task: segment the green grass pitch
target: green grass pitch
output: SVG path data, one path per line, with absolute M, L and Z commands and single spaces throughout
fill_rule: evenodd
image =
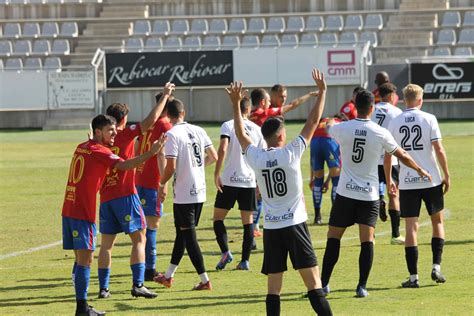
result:
M 75 145 L 87 138 L 87 131 L 0 131 L 0 315 L 71 315 L 75 308 L 74 292 L 71 282 L 72 252 L 61 250 L 61 210 L 69 165 Z M 444 200 L 447 210 L 446 237 L 442 267 L 448 283 L 438 285 L 431 281 L 431 230 L 426 210 L 421 211 L 419 239 L 419 272 L 421 289 L 401 289 L 400 284 L 408 275 L 405 262 L 403 246 L 390 245 L 390 224 L 379 222 L 376 231 L 375 258 L 368 285 L 370 296 L 365 299 L 354 299 L 354 290 L 357 282 L 359 246 L 357 228 L 349 228 L 342 242 L 341 255 L 331 280 L 332 293 L 328 297 L 335 315 L 472 315 L 474 308 L 474 233 L 473 165 L 474 159 L 474 122 L 441 122 L 452 180 L 452 188 Z M 153 300 L 135 299 L 130 296 L 131 274 L 129 266 L 130 241 L 126 235 L 120 235 L 113 252 L 110 299 L 98 300 L 97 262 L 93 261 L 89 294 L 90 304 L 113 315 L 185 315 L 194 314 L 220 315 L 265 314 L 266 277 L 260 273 L 262 258 L 262 238 L 257 239 L 258 250 L 251 254 L 251 271 L 235 271 L 235 266 L 240 258 L 242 235 L 242 228 L 238 211 L 232 209 L 226 221 L 231 249 L 235 256 L 234 261 L 222 272 L 215 272 L 214 268 L 220 257 L 212 226 L 213 204 L 216 192 L 212 178 L 214 166 L 207 169 L 207 198 L 197 233 L 204 256 L 205 264 L 214 287 L 213 291 L 195 292 L 190 290 L 199 280 L 187 256 L 183 259 L 175 277 L 175 285 L 169 290 L 151 282 L 146 284 L 158 293 L 158 298 Z M 290 268 L 284 278 L 281 309 L 284 315 L 312 315 L 311 304 L 301 295 L 306 291 L 299 274 Z M 165 204 L 166 215 L 162 220 L 158 236 L 158 270 L 163 271 L 169 264 L 174 234 L 170 197 Z M 314 246 L 320 263 L 324 252 L 327 227 L 310 226 Z M 313 216 L 312 199 L 307 185 L 309 174 L 309 149 L 302 163 L 306 202 L 310 220 Z M 203 125 L 217 147 L 219 139 L 219 125 Z M 296 136 L 303 123 L 288 123 L 288 138 Z M 327 221 L 330 207 L 329 194 L 324 194 L 323 219 Z

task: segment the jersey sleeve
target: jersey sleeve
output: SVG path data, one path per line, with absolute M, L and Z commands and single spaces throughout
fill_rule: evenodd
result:
M 124 129 L 124 132 L 127 139 L 130 140 L 135 138 L 141 135 L 142 133 L 141 129 L 140 124 L 133 124 Z
M 95 158 L 103 164 L 110 168 L 112 168 L 119 162 L 124 161 L 123 159 L 113 153 L 110 149 L 103 147 L 104 148 L 99 148 L 93 151 L 94 158 Z
M 257 148 L 254 144 L 249 144 L 251 145 L 248 145 L 244 152 L 245 155 L 248 163 L 254 169 L 257 164 L 258 157 L 259 151 L 262 149 Z
M 430 123 L 431 129 L 430 134 L 430 138 L 431 142 L 432 142 L 443 139 L 442 138 L 441 133 L 438 123 L 437 119 L 434 117 L 432 117 L 432 119 Z
M 204 129 L 201 129 L 201 130 L 203 134 L 204 145 L 204 149 L 205 149 L 209 148 L 213 146 L 213 144 L 210 138 L 207 133 L 206 133 Z
M 231 132 L 230 130 L 229 123 L 225 122 L 227 123 L 223 123 L 221 127 L 220 134 L 221 138 L 225 137 L 226 138 L 230 138 L 231 136 Z
M 387 130 L 382 128 L 383 138 L 383 144 L 382 144 L 385 151 L 390 154 L 393 154 L 397 149 L 399 147 L 391 133 Z
M 167 137 L 164 150 L 165 150 L 165 158 L 172 158 L 176 159 L 178 156 L 178 146 L 176 138 L 172 133 L 166 133 Z
M 295 160 L 296 159 L 300 159 L 306 149 L 307 145 L 305 139 L 300 135 L 299 135 L 290 143 L 286 145 L 286 150 L 287 150 L 289 154 L 289 158 L 290 162 Z

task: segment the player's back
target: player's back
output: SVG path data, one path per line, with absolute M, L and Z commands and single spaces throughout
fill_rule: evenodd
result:
M 371 117 L 371 120 L 375 122 L 380 126 L 387 129 L 392 119 L 393 119 L 402 113 L 402 110 L 395 106 L 389 103 L 385 102 L 380 102 L 375 105 L 375 107 Z
M 302 155 L 307 146 L 305 140 L 299 136 L 284 147 L 264 149 L 251 145 L 246 149 L 246 156 L 250 166 L 254 169 L 261 194 L 262 194 L 263 206 L 265 213 L 265 228 L 279 228 L 299 224 L 307 220 L 307 214 L 305 210 L 302 179 L 300 163 Z
M 430 173 L 433 181 L 429 182 L 427 178 L 421 178 L 414 172 L 401 163 L 400 178 L 400 189 L 415 189 L 435 186 L 441 184 L 441 178 L 439 169 L 436 162 L 435 153 L 432 146 L 432 142 L 441 139 L 441 134 L 436 117 L 433 115 L 415 108 L 405 110 L 389 124 L 389 130 L 392 134 L 397 142 L 403 149 L 407 151 L 416 162 L 419 165 Z
M 368 119 L 363 119 L 357 118 L 355 119 L 332 126 L 329 130 L 330 135 L 336 139 L 340 145 L 342 160 L 342 169 L 339 184 L 337 190 L 338 194 L 351 198 L 369 201 L 373 201 L 378 199 L 378 164 L 381 150 L 392 152 L 398 147 L 388 131 L 372 121 Z
M 167 139 L 165 146 L 165 158 L 176 158 L 176 168 L 174 177 L 174 203 L 200 203 L 206 201 L 205 162 L 205 150 L 213 145 L 207 134 L 201 127 L 184 122 L 175 125 L 166 133 Z
M 224 169 L 221 176 L 222 183 L 225 185 L 235 187 L 249 187 L 256 188 L 255 174 L 252 168 L 248 164 L 234 130 L 234 120 L 230 120 L 223 123 L 221 127 L 221 136 L 228 137 L 229 139 L 228 152 L 226 156 Z M 259 126 L 247 119 L 243 119 L 245 132 L 250 136 L 250 137 L 256 146 L 262 148 L 266 147 L 265 142 L 261 133 Z

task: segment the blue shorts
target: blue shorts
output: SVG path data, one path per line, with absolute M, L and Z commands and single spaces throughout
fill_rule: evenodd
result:
M 325 160 L 329 168 L 340 167 L 341 165 L 339 144 L 332 138 L 324 137 L 316 137 L 311 140 L 310 146 L 311 162 L 311 166 L 313 171 L 320 170 L 324 169 Z
M 96 246 L 96 224 L 85 220 L 73 219 L 74 218 L 63 217 L 62 220 L 63 249 L 70 250 L 78 250 L 83 249 L 90 250 L 94 251 Z
M 144 211 L 145 216 L 152 216 L 163 217 L 163 205 L 161 202 L 158 210 L 157 190 L 145 188 L 138 186 L 136 188 L 140 198 L 140 202 Z
M 146 228 L 146 224 L 145 219 L 138 195 L 134 194 L 128 196 L 111 200 L 100 205 L 100 232 L 104 234 L 116 234 L 122 232 L 129 234 Z

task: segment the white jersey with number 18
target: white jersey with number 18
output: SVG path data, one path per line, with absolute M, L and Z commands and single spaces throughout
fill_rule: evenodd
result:
M 302 136 L 299 136 L 284 147 L 280 148 L 273 148 L 265 149 L 259 148 L 252 144 L 247 147 L 245 153 L 249 165 L 254 169 L 259 187 L 262 197 L 262 208 L 265 213 L 264 229 L 275 229 L 287 227 L 302 223 L 307 220 L 307 214 L 305 206 L 300 162 L 307 145 Z
M 336 139 L 340 145 L 342 161 L 342 167 L 341 174 L 337 190 L 337 194 L 353 199 L 367 201 L 375 201 L 379 199 L 378 186 L 379 188 L 378 169 L 378 163 L 381 151 L 384 150 L 389 153 L 393 153 L 398 147 L 394 139 L 387 129 L 382 128 L 374 122 L 368 119 L 356 119 L 352 120 L 329 127 L 329 134 Z
M 420 177 L 414 170 L 409 168 L 402 163 L 400 165 L 399 184 L 399 188 L 404 190 L 409 189 L 420 189 L 433 187 L 441 184 L 441 175 L 436 161 L 435 154 L 431 143 L 441 139 L 441 134 L 436 117 L 433 115 L 414 108 L 406 110 L 389 124 L 389 130 L 392 134 L 397 142 L 405 150 L 406 150 L 419 166 L 426 170 L 432 177 L 431 183 L 427 177 Z
M 200 127 L 184 122 L 177 124 L 166 133 L 167 139 L 165 145 L 165 157 L 168 158 L 176 159 L 176 168 L 173 185 L 174 193 L 174 203 L 181 204 L 203 203 L 206 199 L 205 162 L 205 150 L 213 145 L 206 132 Z

